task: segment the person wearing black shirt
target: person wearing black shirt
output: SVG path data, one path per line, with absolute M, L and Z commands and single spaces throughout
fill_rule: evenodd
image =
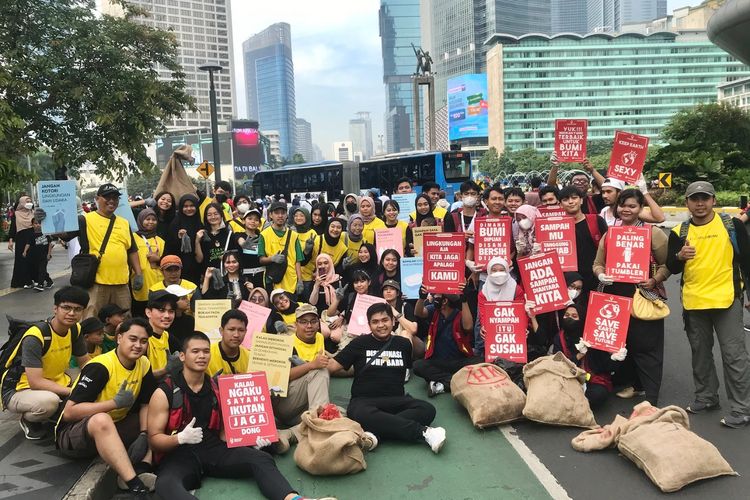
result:
M 351 390 L 351 399 L 346 416 L 360 423 L 365 430 L 374 434 L 379 439 L 428 443 L 434 453 L 438 453 L 447 439 L 443 427 L 429 427 L 437 414 L 433 405 L 405 394 L 404 387 L 406 370 L 411 367 L 412 345 L 407 338 L 392 335 L 394 320 L 391 306 L 383 303 L 370 305 L 367 311 L 368 323 L 372 333 L 355 338 L 327 364 L 327 369 L 332 373 L 354 367 L 354 378 Z

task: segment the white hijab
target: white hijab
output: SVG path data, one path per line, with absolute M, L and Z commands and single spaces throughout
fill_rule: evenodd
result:
M 483 286 L 482 291 L 486 299 L 491 302 L 498 301 L 510 301 L 514 300 L 517 283 L 509 274 L 509 266 L 507 261 L 500 257 L 493 257 L 489 262 L 487 266 L 487 279 Z M 503 265 L 508 273 L 508 278 L 506 282 L 502 284 L 494 283 L 491 273 L 492 267 L 498 264 Z

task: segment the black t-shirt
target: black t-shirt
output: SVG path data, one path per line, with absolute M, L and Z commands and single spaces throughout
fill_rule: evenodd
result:
M 598 248 L 593 239 L 589 227 L 588 222 L 585 218 L 575 224 L 577 260 L 578 271 L 584 279 L 584 288 L 588 291 L 595 289 L 597 284 L 596 278 L 593 273 L 593 263 L 595 259 Z M 608 228 L 605 221 L 599 216 L 597 216 L 597 223 L 601 237 L 603 238 Z
M 599 214 L 604 207 L 605 207 L 605 203 L 601 194 L 597 193 L 598 194 L 588 195 L 584 196 L 582 200 L 582 205 L 581 209 L 584 214 L 594 213 Z M 592 202 L 595 208 L 595 212 L 590 211 L 590 201 Z
M 352 398 L 361 397 L 377 397 L 404 396 L 404 381 L 406 369 L 411 368 L 412 362 L 412 345 L 408 339 L 398 336 L 392 336 L 390 345 L 365 369 L 365 365 L 383 346 L 389 340 L 381 341 L 377 340 L 371 333 L 356 338 L 349 343 L 334 359 L 346 369 L 354 365 L 354 378 L 351 390 Z
M 189 403 L 192 415 L 196 420 L 194 427 L 201 427 L 206 432 L 208 432 L 208 428 L 214 403 L 213 391 L 210 384 L 206 381 L 198 393 L 193 392 L 186 384 L 185 397 Z
M 76 403 L 82 403 L 95 402 L 108 382 L 110 377 L 110 373 L 105 366 L 99 363 L 88 363 L 81 371 L 78 383 L 74 387 L 69 397 L 70 400 Z M 149 403 L 151 396 L 157 385 L 150 368 L 142 380 L 140 392 L 137 399 L 132 408 L 138 409 L 140 405 L 144 405 Z

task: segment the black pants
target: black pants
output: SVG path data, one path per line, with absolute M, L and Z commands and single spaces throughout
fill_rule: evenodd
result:
M 664 320 L 652 321 L 645 321 L 631 317 L 626 344 L 628 351 L 626 359 L 617 371 L 615 379 L 621 385 L 633 385 L 636 389 L 645 391 L 645 399 L 653 405 L 657 406 L 661 383 L 663 368 L 664 338 Z
M 441 382 L 444 386 L 446 391 L 450 392 L 450 382 L 453 375 L 461 369 L 466 366 L 483 362 L 483 357 L 477 356 L 465 358 L 466 357 L 447 360 L 443 359 L 425 359 L 413 361 L 413 373 L 423 378 L 428 382 L 432 381 Z
M 407 396 L 391 396 L 368 398 L 361 397 L 352 399 L 347 409 L 347 417 L 357 421 L 365 430 L 373 433 L 380 439 L 417 442 L 424 440 L 423 433 L 425 427 L 432 423 L 436 414 L 434 406 L 427 402 Z
M 585 395 L 588 400 L 591 410 L 596 409 L 602 405 L 606 400 L 609 396 L 609 391 L 604 385 L 598 384 L 587 383 Z
M 273 500 L 282 500 L 291 493 L 296 493 L 277 467 L 272 457 L 268 454 L 250 447 L 230 448 L 216 437 L 210 436 L 198 445 L 182 445 L 167 455 L 160 464 L 157 473 L 156 491 L 162 499 L 196 499 L 187 491 L 199 488 L 203 475 L 221 478 L 236 479 L 254 477 L 262 493 L 267 498 Z

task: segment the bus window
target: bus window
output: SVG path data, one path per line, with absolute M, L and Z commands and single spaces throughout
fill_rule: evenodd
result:
M 469 156 L 467 155 L 443 154 L 444 169 L 444 173 L 446 181 L 451 182 L 461 182 L 469 179 L 471 169 Z

